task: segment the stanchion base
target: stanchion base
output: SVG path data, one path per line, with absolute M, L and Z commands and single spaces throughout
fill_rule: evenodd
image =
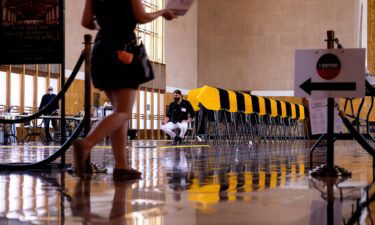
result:
M 100 173 L 106 173 L 107 171 L 107 169 L 103 167 L 93 163 L 90 163 L 90 168 L 88 168 L 88 169 L 85 173 L 97 174 Z M 76 173 L 74 166 L 70 168 L 69 173 Z
M 313 177 L 351 177 L 351 172 L 345 169 L 338 166 L 330 167 L 329 167 L 326 165 L 321 165 L 310 171 L 309 174 Z
M 107 169 L 106 168 L 93 163 L 90 163 L 90 172 L 95 174 L 98 173 L 106 173 L 107 171 Z

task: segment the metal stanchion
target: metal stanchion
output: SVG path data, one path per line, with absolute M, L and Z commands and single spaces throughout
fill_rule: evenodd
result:
M 84 50 L 85 54 L 85 77 L 84 90 L 85 88 L 84 95 L 84 134 L 86 137 L 91 128 L 91 73 L 90 62 L 92 42 L 92 36 L 87 34 L 85 35 L 84 36 L 84 42 L 85 46 Z M 90 164 L 91 160 L 90 154 L 86 161 L 86 168 L 91 168 Z
M 84 135 L 87 136 L 91 129 L 91 65 L 91 58 L 92 40 L 92 36 L 88 34 L 84 35 L 84 42 L 85 46 L 84 50 L 85 56 L 85 82 L 84 103 Z M 87 171 L 85 172 L 94 173 L 104 173 L 108 170 L 95 164 L 91 163 L 91 159 L 90 155 L 89 155 L 86 161 L 86 165 L 85 167 Z

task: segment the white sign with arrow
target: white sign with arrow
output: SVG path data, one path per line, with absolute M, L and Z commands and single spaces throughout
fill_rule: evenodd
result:
M 304 97 L 323 98 L 334 97 L 351 98 L 365 96 L 365 49 L 311 49 L 309 50 L 296 50 L 295 55 L 295 71 L 294 94 L 295 96 Z

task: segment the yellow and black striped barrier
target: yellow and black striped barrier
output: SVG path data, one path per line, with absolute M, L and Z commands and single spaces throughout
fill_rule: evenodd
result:
M 286 102 L 260 96 L 251 95 L 246 93 L 232 91 L 208 86 L 195 89 L 189 92 L 188 99 L 196 111 L 205 109 L 206 115 L 199 118 L 200 124 L 210 121 L 215 122 L 211 127 L 206 129 L 212 130 L 211 134 L 204 134 L 208 139 L 221 140 L 221 142 L 234 143 L 249 142 L 249 136 L 253 137 L 253 143 L 255 134 L 261 135 L 263 139 L 278 139 L 282 140 L 304 138 L 307 136 L 303 127 L 306 118 L 304 105 Z M 235 114 L 241 114 L 245 116 L 239 116 Z M 241 121 L 241 127 L 237 124 Z M 223 121 L 224 125 L 220 126 Z
M 226 110 L 230 112 L 241 112 L 248 114 L 256 113 L 260 115 L 269 115 L 273 117 L 279 116 L 282 117 L 288 117 L 301 120 L 305 119 L 305 109 L 303 105 L 280 101 L 265 97 L 252 95 L 244 93 L 221 89 L 208 86 L 204 86 L 204 87 L 191 90 L 188 95 L 188 99 L 196 111 L 200 109 L 199 105 L 201 104 L 205 109 L 215 111 L 222 110 Z

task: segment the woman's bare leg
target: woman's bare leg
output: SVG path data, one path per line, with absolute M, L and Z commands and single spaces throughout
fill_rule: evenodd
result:
M 111 101 L 114 106 L 114 112 L 110 115 L 101 120 L 94 129 L 92 129 L 86 138 L 82 139 L 81 143 L 83 151 L 84 158 L 86 158 L 90 151 L 92 147 L 109 135 L 111 136 L 115 135 L 115 139 L 112 143 L 114 154 L 115 157 L 119 157 L 118 162 L 122 168 L 126 168 L 126 161 L 124 152 L 126 145 L 126 140 L 124 141 L 125 136 L 124 128 L 124 124 L 127 124 L 129 119 L 131 118 L 131 114 L 136 93 L 135 89 L 117 89 L 106 92 Z M 119 129 L 119 131 L 113 134 L 111 133 Z
M 110 138 L 113 152 L 115 161 L 115 165 L 114 168 L 123 169 L 131 169 L 131 168 L 128 163 L 127 158 L 127 141 L 128 121 L 121 126 L 121 127 L 114 131 L 110 134 Z M 114 107 L 117 107 L 117 102 L 113 96 L 112 92 L 110 91 L 105 91 L 106 94 L 109 99 Z
M 119 169 L 131 169 L 131 168 L 128 163 L 127 158 L 127 136 L 128 124 L 126 121 L 126 124 L 124 124 L 118 129 L 114 131 L 110 134 L 110 138 L 113 152 L 115 161 L 115 165 L 114 168 Z

